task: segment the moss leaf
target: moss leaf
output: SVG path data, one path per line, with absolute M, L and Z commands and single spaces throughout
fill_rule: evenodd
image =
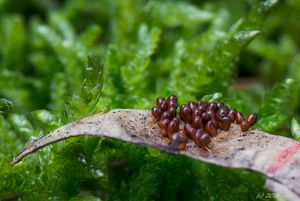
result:
M 300 126 L 299 122 L 295 119 L 292 119 L 291 128 L 291 133 L 294 139 L 297 139 L 295 140 L 300 141 Z

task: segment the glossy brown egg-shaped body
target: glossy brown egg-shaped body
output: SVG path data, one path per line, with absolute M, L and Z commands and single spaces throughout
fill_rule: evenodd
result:
M 208 145 L 211 141 L 211 139 L 208 133 L 205 132 L 201 129 L 197 129 L 194 135 L 193 136 L 193 140 L 198 147 L 201 148 L 202 148 Z
M 160 105 L 157 106 L 162 110 L 165 111 L 168 109 L 168 104 L 166 100 L 163 100 Z
M 170 118 L 172 118 L 176 117 L 177 114 L 176 109 L 175 107 L 172 107 L 168 108 L 168 111 L 170 115 Z
M 210 102 L 207 107 L 206 110 L 206 111 L 210 110 L 214 112 L 216 112 L 218 109 L 217 103 L 213 102 Z
M 192 138 L 192 136 L 196 131 L 196 130 L 191 124 L 187 123 L 184 125 L 184 130 L 186 134 L 189 138 Z
M 170 120 L 168 119 L 161 119 L 158 123 L 159 128 L 163 129 L 163 128 L 167 129 L 168 125 L 170 122 Z
M 251 113 L 247 118 L 246 120 L 251 124 L 251 126 L 255 123 L 257 119 L 257 115 L 253 113 Z
M 197 107 L 198 106 L 194 101 L 190 101 L 189 100 L 188 105 L 192 110 L 193 112 Z
M 186 104 L 182 104 L 180 107 L 180 112 L 184 107 L 188 106 Z
M 163 119 L 159 121 L 158 125 L 161 130 L 161 134 L 165 137 L 168 136 L 168 131 L 167 131 L 169 123 L 170 123 L 170 120 L 168 119 Z
M 228 115 L 228 111 L 226 109 L 222 108 L 221 108 L 216 112 L 216 116 L 215 114 L 217 120 L 220 120 L 224 117 Z
M 236 118 L 236 116 L 237 110 L 235 109 L 230 109 L 228 114 L 229 118 L 230 116 L 231 122 L 234 122 Z
M 152 115 L 156 120 L 160 120 L 161 116 L 163 111 L 162 110 L 157 107 L 159 106 L 155 106 L 153 107 L 152 107 L 151 111 Z
M 248 130 L 251 126 L 251 123 L 245 120 L 241 122 L 240 125 L 242 131 L 244 132 Z
M 182 112 L 183 108 L 187 106 L 184 104 L 182 104 L 179 109 L 179 114 L 182 119 L 184 118 Z
M 174 95 L 170 95 L 167 100 L 168 102 L 171 101 L 177 103 L 177 97 Z
M 192 109 L 188 106 L 184 107 L 183 107 L 181 112 L 183 119 L 184 120 L 190 122 L 192 121 Z
M 222 130 L 227 131 L 229 130 L 232 122 L 231 121 L 230 117 L 228 116 L 224 116 L 220 121 L 219 119 L 219 124 Z
M 165 102 L 166 101 L 165 98 L 160 96 L 160 98 L 159 96 L 156 100 L 156 104 L 159 108 L 161 106 L 162 102 Z
M 198 108 L 201 112 L 205 112 L 208 104 L 207 103 L 202 101 L 198 101 Z
M 164 111 L 161 116 L 161 119 L 171 119 L 171 115 L 168 111 Z
M 220 102 L 218 102 L 217 105 L 218 109 L 220 109 L 224 107 L 224 104 Z
M 204 114 L 203 112 L 201 116 L 203 120 L 204 121 L 206 122 L 210 120 L 210 116 L 207 112 L 204 112 Z
M 204 105 L 200 105 L 197 107 L 198 111 L 199 109 L 201 113 L 202 113 L 206 111 L 206 106 Z
M 202 118 L 200 116 L 196 116 L 194 117 L 192 122 L 194 127 L 199 129 L 200 128 L 204 128 L 204 124 Z
M 181 150 L 185 150 L 187 142 L 187 140 L 188 140 L 184 130 L 179 130 L 179 131 L 173 134 L 171 140 L 171 147 L 175 149 Z
M 211 136 L 216 136 L 217 134 L 217 130 L 212 122 L 213 121 L 208 121 L 205 125 L 205 129 L 204 130 Z
M 243 114 L 239 112 L 237 112 L 236 115 L 236 123 L 240 124 L 240 123 L 244 121 L 245 119 Z
M 205 101 L 198 101 L 197 103 L 199 107 L 200 105 L 206 107 L 208 106 L 208 103 Z
M 197 108 L 193 111 L 192 116 L 193 120 L 196 116 L 201 116 L 202 112 Z
M 179 129 L 179 125 L 177 121 L 173 120 L 168 124 L 168 128 L 167 129 L 169 138 L 171 139 L 172 135 L 178 131 Z
M 211 142 L 211 138 L 208 133 L 204 132 L 200 139 L 202 144 L 202 147 L 207 147 L 210 142 Z
M 180 122 L 180 119 L 178 117 L 174 117 L 172 120 L 176 122 L 176 124 L 178 124 L 179 126 Z
M 167 101 L 168 105 L 168 109 L 170 109 L 171 107 L 175 107 L 173 108 L 177 109 L 177 103 L 173 101 L 169 101 L 171 100 Z
M 208 110 L 206 113 L 211 117 L 209 118 L 212 123 L 213 123 L 215 128 L 218 129 L 219 127 L 218 123 L 216 119 L 215 114 L 212 110 Z
M 200 148 L 203 146 L 202 143 L 201 138 L 203 134 L 204 133 L 206 133 L 202 130 L 204 129 L 197 129 L 193 135 L 192 138 L 195 144 Z

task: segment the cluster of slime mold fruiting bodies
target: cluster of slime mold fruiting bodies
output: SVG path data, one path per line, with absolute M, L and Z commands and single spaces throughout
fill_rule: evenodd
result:
M 188 138 L 192 139 L 197 146 L 201 148 L 205 148 L 211 142 L 211 138 L 216 136 L 219 129 L 226 131 L 230 129 L 231 124 L 235 123 L 239 124 L 243 132 L 247 131 L 256 121 L 256 114 L 252 113 L 245 118 L 243 114 L 235 109 L 231 108 L 220 102 L 215 102 L 197 101 L 199 102 L 190 101 L 186 104 L 180 105 L 179 113 L 177 112 L 178 104 L 176 95 L 170 95 L 167 100 L 161 96 L 156 99 L 156 104 L 151 111 L 153 116 L 158 123 L 162 136 L 169 138 L 171 147 L 181 150 L 185 149 L 188 139 Z M 183 121 L 184 125 L 180 129 L 180 122 Z

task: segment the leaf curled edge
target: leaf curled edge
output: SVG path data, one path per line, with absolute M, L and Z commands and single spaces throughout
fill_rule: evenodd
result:
M 10 164 L 14 165 L 21 161 L 26 155 L 35 152 L 39 149 L 55 142 L 75 136 L 91 136 L 112 138 L 125 141 L 131 143 L 156 148 L 169 153 L 184 155 L 194 159 L 227 167 L 238 168 L 245 168 L 263 173 L 267 178 L 266 187 L 271 190 L 282 194 L 290 200 L 300 200 L 300 143 L 292 139 L 273 135 L 257 130 L 249 130 L 245 132 L 241 132 L 239 126 L 235 124 L 232 125 L 229 131 L 220 131 L 218 135 L 213 138 L 209 146 L 209 151 L 200 149 L 191 141 L 188 142 L 186 150 L 182 151 L 175 150 L 169 147 L 167 140 L 160 135 L 158 127 L 151 116 L 150 111 L 144 110 L 116 109 L 104 114 L 98 114 L 92 115 L 63 126 L 51 132 L 47 135 L 35 141 L 24 148 Z

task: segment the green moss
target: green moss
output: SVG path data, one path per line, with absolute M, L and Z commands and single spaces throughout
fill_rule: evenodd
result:
M 9 163 L 17 152 L 33 140 L 62 125 L 82 117 L 99 112 L 105 112 L 113 108 L 131 108 L 148 109 L 154 104 L 156 96 L 177 94 L 181 103 L 191 99 L 220 100 L 245 113 L 257 112 L 259 119 L 257 128 L 277 134 L 298 139 L 300 76 L 300 55 L 297 48 L 300 44 L 298 23 L 300 4 L 296 1 L 278 2 L 274 0 L 258 1 L 183 1 L 110 0 L 94 1 L 73 0 L 57 1 L 23 1 L 1 0 L 0 5 L 0 182 L 0 199 L 6 199 L 12 196 L 24 200 L 206 200 L 255 200 L 257 194 L 263 192 L 264 179 L 261 175 L 244 170 L 225 168 L 206 164 L 179 156 L 173 156 L 151 149 L 134 146 L 112 140 L 78 137 L 47 147 L 27 158 L 20 164 L 15 167 L 10 167 Z M 292 132 L 288 132 L 293 119 Z

